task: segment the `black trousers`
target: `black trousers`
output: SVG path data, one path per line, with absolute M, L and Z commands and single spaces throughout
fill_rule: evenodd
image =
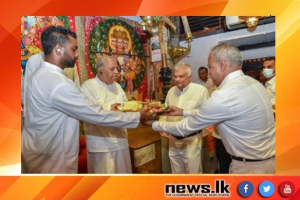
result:
M 231 157 L 230 154 L 228 154 L 225 148 L 221 139 L 215 138 L 216 144 L 216 153 L 218 160 L 219 164 L 219 168 L 218 173 L 223 174 L 227 174 L 229 173 L 229 169 L 231 161 Z

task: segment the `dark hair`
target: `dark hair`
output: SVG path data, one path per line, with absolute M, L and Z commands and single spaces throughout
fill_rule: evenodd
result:
M 275 62 L 275 57 L 271 56 L 269 56 L 265 58 L 265 61 L 270 61 L 274 60 Z
M 202 66 L 200 68 L 199 66 L 198 73 L 201 69 L 205 69 L 206 73 L 208 73 L 208 69 L 206 67 Z
M 56 45 L 58 44 L 65 45 L 69 40 L 68 36 L 69 37 L 70 36 L 76 39 L 77 38 L 76 34 L 69 29 L 66 29 L 60 26 L 51 26 L 46 29 L 43 32 L 41 36 L 41 41 L 43 48 L 44 54 L 46 55 L 51 53 Z

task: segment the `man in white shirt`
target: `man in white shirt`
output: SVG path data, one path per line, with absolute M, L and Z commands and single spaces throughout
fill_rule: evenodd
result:
M 269 79 L 265 84 L 265 86 L 270 96 L 273 108 L 274 106 L 275 108 L 275 57 L 267 57 L 264 62 L 263 65 L 263 75 L 268 79 Z
M 188 135 L 183 137 L 177 136 L 173 136 L 171 131 L 169 136 L 165 133 L 160 133 L 164 136 L 169 138 L 169 156 L 173 175 L 174 174 L 198 174 L 203 172 L 202 167 L 201 159 L 202 139 L 202 130 L 198 130 Z M 180 108 L 185 109 L 195 109 L 200 107 L 209 96 L 208 92 L 206 88 L 200 85 L 191 82 L 192 75 L 191 74 L 191 68 L 189 64 L 183 63 L 177 63 L 174 68 L 173 79 L 175 86 L 170 89 L 166 97 L 165 106 L 174 105 Z M 161 117 L 161 121 L 179 121 L 184 118 L 181 116 L 165 116 Z
M 44 52 L 40 52 L 29 57 L 29 58 L 26 64 L 24 79 L 22 86 L 24 89 L 23 99 L 25 100 L 26 99 L 25 97 L 28 86 L 30 79 L 31 75 L 39 68 L 44 64 L 45 58 Z M 62 71 L 64 71 L 64 75 L 72 80 L 74 80 L 74 77 L 72 76 L 74 72 L 74 69 L 72 68 L 66 68 Z M 26 108 L 24 105 L 24 116 Z M 24 104 L 25 106 L 25 101 Z
M 175 136 L 185 136 L 213 124 L 216 124 L 227 152 L 232 156 L 232 162 L 228 173 L 243 174 L 271 174 L 275 173 L 275 125 L 271 102 L 265 89 L 259 82 L 243 73 L 241 69 L 243 61 L 242 55 L 236 47 L 230 44 L 222 43 L 212 48 L 208 58 L 208 62 L 209 72 L 215 85 L 218 86 L 218 90 L 212 93 L 211 97 L 202 105 L 200 109 L 189 110 L 185 110 L 172 106 L 169 115 L 187 117 L 179 122 L 159 122 L 148 121 L 147 124 L 151 124 L 154 131 L 163 131 L 171 133 Z
M 41 67 L 34 72 L 30 79 L 25 97 L 26 111 L 25 124 L 21 138 L 21 157 L 22 173 L 77 173 L 78 169 L 79 133 L 79 120 L 87 121 L 91 123 L 114 127 L 125 128 L 135 128 L 141 120 L 147 119 L 148 114 L 146 109 L 135 113 L 124 113 L 104 110 L 102 106 L 92 103 L 82 92 L 77 89 L 72 81 L 63 75 L 63 69 L 69 67 L 73 67 L 78 57 L 78 47 L 76 34 L 67 29 L 51 26 L 42 33 L 41 39 L 45 56 L 45 61 Z
M 130 155 L 127 134 L 127 129 L 109 127 L 105 126 L 92 124 L 84 121 L 84 129 L 86 136 L 88 169 L 88 173 L 107 174 L 124 173 L 132 173 Z M 112 57 L 105 56 L 98 60 L 95 66 L 97 71 L 96 77 L 88 80 L 82 85 L 81 90 L 90 100 L 101 105 L 104 110 L 111 110 L 111 106 L 116 103 L 122 104 L 128 101 L 125 93 L 119 84 L 114 81 L 118 78 L 117 63 Z
M 199 83 L 203 86 L 207 88 L 210 95 L 214 90 L 215 88 L 216 90 L 216 87 L 213 82 L 211 78 L 208 77 L 208 69 L 205 67 L 203 66 L 198 69 Z

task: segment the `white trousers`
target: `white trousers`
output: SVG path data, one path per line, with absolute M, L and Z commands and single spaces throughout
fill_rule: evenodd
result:
M 129 150 L 129 148 L 125 148 L 117 151 L 107 152 L 87 152 L 87 159 L 88 173 L 103 174 L 125 174 L 132 173 L 131 162 Z
M 275 174 L 275 157 L 268 159 L 263 161 L 251 162 L 238 161 L 233 159 L 232 160 L 229 170 L 229 173 L 232 174 Z
M 200 132 L 200 134 L 179 140 L 178 140 L 171 135 L 170 134 L 169 145 L 169 154 L 172 171 L 173 174 L 197 174 L 202 173 L 201 151 L 202 147 L 202 135 Z

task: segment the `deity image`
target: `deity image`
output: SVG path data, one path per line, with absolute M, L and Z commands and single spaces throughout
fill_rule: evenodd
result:
M 112 35 L 110 40 L 111 44 L 112 48 L 113 46 L 112 52 L 115 53 L 117 52 L 117 40 L 114 35 Z
M 117 47 L 117 52 L 120 53 L 124 53 L 123 39 L 121 38 L 117 38 L 116 45 L 117 43 L 116 49 Z
M 125 27 L 118 25 L 113 25 L 115 26 L 111 26 L 108 32 L 109 32 L 108 34 L 109 46 L 113 53 L 124 54 L 128 54 L 132 48 L 132 40 L 131 36 L 129 32 Z
M 144 81 L 145 76 L 147 71 L 146 66 L 146 57 L 144 46 L 140 37 L 136 29 L 129 24 L 122 20 L 116 19 L 107 19 L 102 21 L 101 21 L 94 26 L 89 36 L 88 50 L 89 58 L 89 65 L 93 67 L 91 69 L 95 75 L 96 73 L 95 64 L 99 58 L 106 55 L 110 56 L 115 59 L 118 63 L 117 69 L 119 73 L 116 82 L 118 82 L 126 93 L 127 94 L 133 94 L 142 92 L 144 96 L 147 96 L 146 92 L 147 87 L 145 87 L 146 81 Z

